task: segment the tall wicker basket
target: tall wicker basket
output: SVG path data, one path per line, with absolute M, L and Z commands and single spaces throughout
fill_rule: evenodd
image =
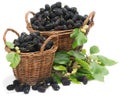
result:
M 72 47 L 73 40 L 74 39 L 70 38 L 70 34 L 73 32 L 73 28 L 72 30 L 67 30 L 53 31 L 39 31 L 41 34 L 51 36 L 49 35 L 54 35 L 54 34 L 58 35 L 58 39 L 59 37 L 58 42 L 58 50 L 63 50 L 67 51 L 73 48 Z M 86 35 L 87 35 L 91 27 L 94 25 L 94 21 L 93 21 L 95 14 L 94 10 L 93 12 L 91 12 L 84 22 L 83 25 L 83 26 L 88 24 L 89 20 L 90 21 L 89 25 L 87 26 L 89 26 L 87 30 Z M 39 30 L 33 30 L 32 25 L 31 27 L 31 23 L 29 23 L 28 17 L 31 13 L 34 17 L 35 13 L 31 11 L 28 11 L 25 16 L 26 25 L 28 26 L 26 26 L 29 31 L 30 32 L 34 32 Z M 82 46 L 81 47 L 82 49 Z
M 40 50 L 41 51 L 36 52 L 20 53 L 21 60 L 19 64 L 16 68 L 13 68 L 14 76 L 15 74 L 16 79 L 20 80 L 22 83 L 26 83 L 30 85 L 34 85 L 35 84 L 39 81 L 48 77 L 51 75 L 52 66 L 55 53 L 57 49 L 57 46 L 58 40 L 56 35 L 50 35 L 52 36 L 48 37 L 42 46 Z M 3 39 L 5 44 L 6 45 L 6 39 L 6 35 L 9 31 L 14 33 L 19 37 L 18 31 L 17 33 L 15 30 L 9 28 L 9 29 L 6 30 L 4 34 Z M 52 40 L 54 43 L 53 47 L 51 49 L 44 51 L 45 45 L 49 42 L 47 41 Z M 5 50 L 8 52 L 11 52 L 11 49 L 10 49 L 6 46 L 5 45 Z

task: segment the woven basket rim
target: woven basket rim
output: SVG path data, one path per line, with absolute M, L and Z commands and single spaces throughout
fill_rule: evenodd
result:
M 52 48 L 54 47 L 51 48 L 42 52 L 38 51 L 32 52 L 20 52 L 20 55 L 36 55 L 36 56 L 41 54 L 48 53 L 52 53 L 56 51 L 57 49 L 57 47 Z M 14 51 L 13 51 L 6 46 L 5 45 L 5 49 L 8 53 L 11 52 L 16 52 Z

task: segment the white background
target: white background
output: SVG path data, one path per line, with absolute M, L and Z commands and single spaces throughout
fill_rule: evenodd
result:
M 52 88 L 50 88 L 45 92 L 47 93 L 39 93 L 35 91 L 30 91 L 30 92 L 27 96 L 78 96 L 120 96 L 120 91 L 119 93 L 120 85 L 120 57 L 120 48 L 119 44 L 120 38 L 120 16 L 119 12 L 120 6 L 119 0 L 58 0 L 61 1 L 64 5 L 66 4 L 72 7 L 73 6 L 74 8 L 74 6 L 78 8 L 80 14 L 85 15 L 83 14 L 88 14 L 92 11 L 96 11 L 96 14 L 94 19 L 95 23 L 88 36 L 88 42 L 84 47 L 88 49 L 92 45 L 97 45 L 100 47 L 101 53 L 99 54 L 102 54 L 117 61 L 119 63 L 114 66 L 108 68 L 110 74 L 105 77 L 105 82 L 92 81 L 90 82 L 86 85 L 79 85 L 73 84 L 67 87 L 62 87 L 61 85 L 61 89 L 57 92 L 52 90 Z M 8 28 L 12 28 L 18 31 L 19 32 L 24 32 L 22 31 L 28 32 L 26 28 L 25 17 L 25 13 L 30 10 L 37 12 L 39 11 L 39 8 L 43 7 L 47 3 L 51 5 L 52 4 L 58 1 L 56 0 L 3 0 L 1 1 L 0 2 L 0 96 L 24 96 L 24 94 L 22 93 L 16 93 L 15 91 L 9 92 L 6 90 L 6 86 L 11 83 L 14 79 L 13 73 L 11 68 L 9 67 L 9 63 L 7 62 L 5 57 L 6 53 L 4 49 L 4 44 L 2 38 L 3 38 L 3 34 L 7 27 Z M 10 32 L 8 36 L 7 34 L 7 40 L 12 40 L 16 37 L 11 33 Z

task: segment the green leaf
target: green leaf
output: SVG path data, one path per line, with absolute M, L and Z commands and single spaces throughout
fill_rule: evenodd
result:
M 76 76 L 85 76 L 89 79 L 87 80 L 93 80 L 95 78 L 91 75 L 93 74 L 87 73 L 85 73 L 81 71 L 77 73 L 76 72 Z
M 10 67 L 15 68 L 17 67 L 17 64 L 16 63 L 12 63 L 11 62 Z
M 65 66 L 59 65 L 60 66 L 55 65 L 54 67 L 53 65 L 54 70 L 61 71 L 66 71 L 67 70 Z
M 72 82 L 76 84 L 80 84 L 80 80 L 79 82 L 76 77 L 72 75 L 70 75 L 69 78 Z
M 89 56 L 90 59 L 96 61 L 98 61 L 98 59 L 97 55 L 93 55 L 93 54 Z
M 15 58 L 15 52 L 11 52 L 7 54 L 6 58 L 8 62 L 13 62 L 14 56 Z
M 61 83 L 61 79 L 59 75 L 55 74 L 52 74 L 52 77 L 59 83 Z
M 84 59 L 85 57 L 83 54 L 78 51 L 74 51 L 72 50 L 67 52 L 70 56 L 74 56 L 76 58 Z
M 88 63 L 78 58 L 75 58 L 75 60 L 79 63 L 77 64 L 81 64 L 79 65 L 84 69 L 85 69 L 90 72 L 90 67 Z
M 6 45 L 11 49 L 13 49 L 14 48 L 14 44 L 10 42 L 6 42 Z
M 60 51 L 62 52 L 56 52 L 54 62 L 56 64 L 62 64 L 67 65 L 65 64 L 69 63 L 70 59 L 68 54 L 66 52 Z
M 83 34 L 85 33 L 79 32 L 75 38 L 75 39 L 72 45 L 73 49 L 77 47 L 82 45 L 87 42 L 87 37 Z
M 100 66 L 102 65 L 95 63 L 97 62 L 92 62 L 90 65 L 91 69 L 93 73 L 98 74 L 107 75 L 109 73 L 105 66 Z
M 103 81 L 104 81 L 104 75 L 107 75 L 109 73 L 105 66 L 102 66 L 98 64 L 95 62 L 91 62 L 90 64 L 91 72 L 93 76 L 96 80 Z
M 73 49 L 77 47 L 82 45 L 87 42 L 87 37 L 83 34 L 85 33 L 83 33 L 78 29 L 80 28 L 75 28 L 70 36 L 70 37 L 75 39 L 72 45 Z
M 97 56 L 99 61 L 106 66 L 111 66 L 117 63 L 117 62 L 106 57 L 101 55 L 99 55 Z
M 104 82 L 104 76 L 100 74 L 95 74 L 93 75 L 95 79 L 99 81 Z
M 78 73 L 90 74 L 91 74 L 91 72 L 85 69 L 81 68 L 79 68 L 78 71 Z
M 94 46 L 90 47 L 90 54 L 94 54 L 99 52 L 100 51 L 98 47 L 97 46 Z
M 21 59 L 19 54 L 18 54 L 14 52 L 9 52 L 11 53 L 8 53 L 6 57 L 7 61 L 11 63 L 10 65 L 12 68 L 16 68 L 19 63 L 20 63 L 20 59 Z
M 75 38 L 78 34 L 79 32 L 79 28 L 75 28 L 71 34 L 70 35 L 71 38 Z

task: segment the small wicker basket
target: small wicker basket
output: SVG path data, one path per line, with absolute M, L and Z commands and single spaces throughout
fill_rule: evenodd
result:
M 57 49 L 57 47 L 58 39 L 56 35 L 50 35 L 52 36 L 48 37 L 42 46 L 40 50 L 40 51 L 35 52 L 21 53 L 20 52 L 21 60 L 19 64 L 16 68 L 13 68 L 14 76 L 15 74 L 16 79 L 20 80 L 22 83 L 26 83 L 30 85 L 34 85 L 35 84 L 39 81 L 44 79 L 50 76 L 51 74 L 52 66 L 54 58 L 55 53 Z M 44 51 L 45 46 L 48 42 L 49 40 L 53 40 L 54 44 L 52 48 L 48 50 Z M 10 31 L 14 33 L 18 36 L 19 36 L 18 32 L 17 32 L 14 30 L 9 28 L 9 29 L 6 30 L 3 37 L 4 43 L 6 45 L 6 34 L 7 34 L 9 30 Z M 11 52 L 11 50 L 6 46 L 5 47 L 5 49 L 7 52 Z
M 26 25 L 28 26 L 26 26 L 29 31 L 30 32 L 34 32 L 39 31 L 41 34 L 50 36 L 51 35 L 56 35 L 54 34 L 58 35 L 58 39 L 59 37 L 58 42 L 58 50 L 62 50 L 67 51 L 71 49 L 72 49 L 72 46 L 73 40 L 74 39 L 70 38 L 70 35 L 73 31 L 73 29 L 69 30 L 65 30 L 55 31 L 45 31 L 33 30 L 32 25 L 31 27 L 31 22 L 30 24 L 28 18 L 29 14 L 32 14 L 34 17 L 35 13 L 31 11 L 28 11 L 25 16 Z M 90 21 L 89 25 L 87 26 L 89 26 L 87 30 L 86 35 L 87 35 L 90 29 L 94 24 L 94 21 L 93 21 L 95 14 L 94 10 L 93 12 L 91 12 L 84 22 L 83 25 L 83 26 L 88 24 L 89 20 Z M 81 47 L 82 49 L 82 46 Z

